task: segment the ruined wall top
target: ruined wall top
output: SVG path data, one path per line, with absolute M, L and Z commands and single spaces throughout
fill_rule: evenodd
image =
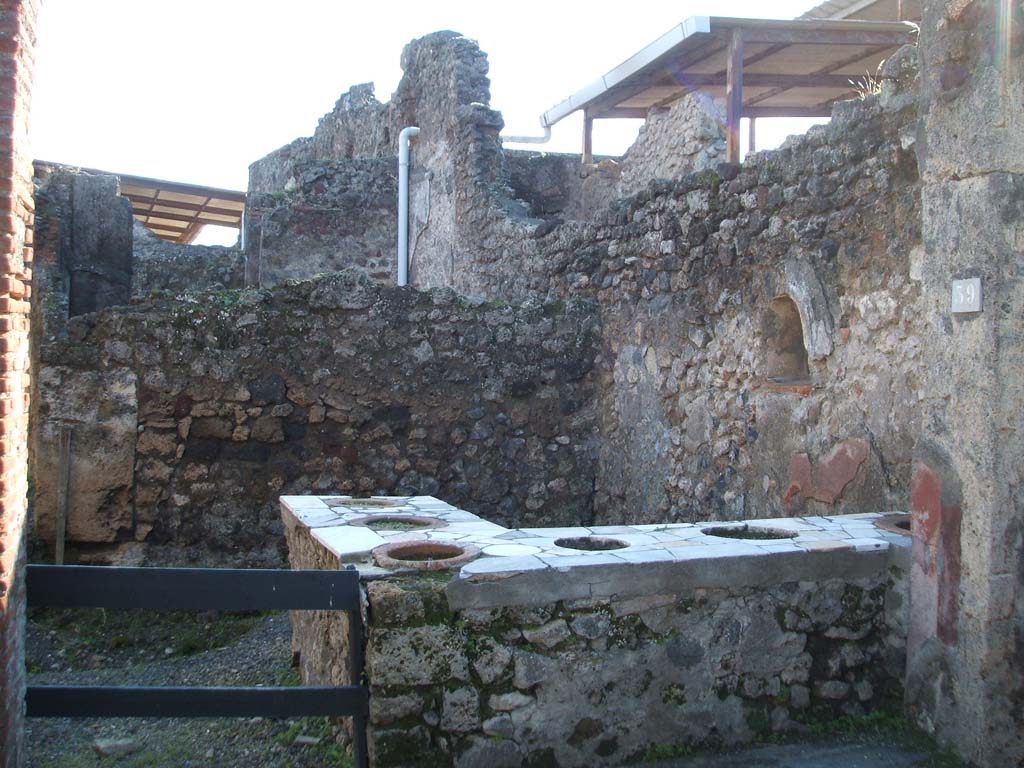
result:
M 386 106 L 375 97 L 373 83 L 366 83 L 353 86 L 339 98 L 333 110 L 322 117 L 310 142 L 310 148 L 313 159 L 337 159 L 358 157 L 367 158 L 391 155 L 393 147 Z
M 712 169 L 725 158 L 724 119 L 711 99 L 697 94 L 690 94 L 675 102 L 670 108 L 650 111 L 636 141 L 623 158 L 620 188 L 621 196 L 627 196 L 644 188 L 654 178 L 675 179 L 689 172 Z
M 312 137 L 298 139 L 250 165 L 249 193 L 272 193 L 290 190 L 299 167 L 304 164 L 360 158 L 394 157 L 397 152 L 397 139 L 402 128 L 415 125 L 421 128 L 420 143 L 442 140 L 452 142 L 473 140 L 465 128 L 470 125 L 484 128 L 494 146 L 490 155 L 493 165 L 490 175 L 497 178 L 501 169 L 498 133 L 504 125 L 499 113 L 489 108 L 490 98 L 487 57 L 476 42 L 452 31 L 438 31 L 412 41 L 402 51 L 401 64 L 404 74 L 390 102 L 384 104 L 378 100 L 370 83 L 353 86 L 339 98 L 333 110 L 322 117 Z

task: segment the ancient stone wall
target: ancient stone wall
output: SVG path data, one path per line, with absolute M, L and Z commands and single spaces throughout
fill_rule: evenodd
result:
M 112 175 L 98 175 L 62 166 L 47 166 L 40 169 L 41 179 L 35 195 L 39 218 L 40 235 L 44 242 L 41 254 L 39 279 L 43 297 L 51 304 L 46 310 L 50 315 L 60 303 L 66 315 L 73 316 L 130 303 L 133 278 L 132 234 L 133 220 L 130 201 L 119 196 L 119 179 Z
M 583 167 L 571 157 L 544 153 L 502 153 L 499 134 L 504 121 L 490 106 L 487 58 L 475 43 L 454 32 L 438 32 L 411 42 L 402 53 L 403 77 L 389 104 L 378 103 L 370 86 L 354 86 L 321 121 L 312 137 L 296 140 L 250 166 L 247 248 L 249 284 L 270 285 L 286 277 L 308 277 L 322 269 L 359 266 L 377 279 L 389 280 L 393 271 L 375 263 L 378 242 L 393 246 L 397 234 L 395 197 L 339 206 L 334 221 L 327 223 L 321 213 L 305 222 L 303 184 L 311 168 L 322 177 L 327 166 L 338 190 L 344 188 L 353 199 L 381 188 L 377 178 L 364 178 L 367 167 L 396 171 L 397 136 L 405 126 L 419 126 L 420 132 L 413 142 L 410 188 L 410 283 L 423 287 L 450 287 L 466 295 L 513 300 L 542 297 L 546 289 L 546 271 L 534 237 L 565 219 L 592 220 L 622 193 L 619 164 L 609 160 Z M 718 149 L 721 131 L 688 100 L 665 118 L 653 118 L 648 138 L 637 144 L 629 183 L 639 188 L 653 173 L 678 175 L 685 169 L 709 166 Z M 675 139 L 671 129 L 681 127 L 695 135 L 685 142 Z M 345 236 L 349 232 L 372 232 L 369 243 Z M 306 252 L 317 254 L 307 264 Z M 675 158 L 655 161 L 664 154 Z M 267 245 L 268 231 L 275 244 Z
M 913 97 L 896 87 L 886 98 L 843 103 L 830 123 L 776 151 L 752 156 L 747 164 L 658 183 L 619 205 L 602 225 L 565 224 L 538 240 L 542 261 L 551 271 L 548 296 L 592 296 L 597 303 L 605 348 L 600 363 L 601 465 L 595 502 L 598 519 L 609 522 L 777 516 L 801 510 L 820 514 L 905 507 L 909 501 L 911 452 L 917 426 L 918 388 L 925 364 L 922 348 L 919 181 L 912 146 L 914 133 Z M 787 354 L 801 365 L 790 370 Z
M 562 766 L 618 765 L 701 745 L 726 746 L 799 731 L 809 723 L 868 712 L 900 687 L 902 668 L 886 664 L 886 652 L 901 645 L 901 637 L 886 637 L 885 601 L 889 583 L 886 575 L 850 576 L 772 586 L 699 589 L 617 598 L 573 599 L 485 609 L 451 610 L 440 583 L 395 579 L 368 583 L 367 594 L 371 617 L 367 672 L 371 693 L 370 743 L 375 766 L 520 766 L 525 758 Z
M 246 285 L 269 287 L 287 279 L 301 279 L 353 267 L 382 283 L 393 283 L 396 269 L 397 213 L 397 167 L 395 143 L 398 131 L 392 129 L 392 108 L 375 100 L 372 83 L 352 87 L 320 121 L 312 137 L 298 139 L 250 165 L 246 221 Z
M 499 133 L 504 124 L 500 114 L 490 108 L 487 58 L 476 43 L 453 32 L 439 32 L 411 42 L 402 53 L 404 76 L 391 102 L 394 125 L 417 125 L 421 131 L 413 147 L 410 187 L 410 282 L 423 287 L 449 286 L 462 294 L 516 300 L 528 294 L 508 284 L 505 290 L 495 290 L 494 280 L 507 283 L 513 271 L 507 267 L 517 259 L 508 246 L 522 242 L 529 247 L 531 231 L 540 221 L 529 222 L 527 204 L 515 200 L 504 173 Z
M 150 562 L 190 560 L 279 565 L 283 546 L 275 502 L 282 493 L 331 492 L 434 493 L 498 521 L 588 521 L 594 477 L 590 372 L 597 339 L 591 308 L 577 303 L 516 307 L 467 301 L 450 292 L 378 287 L 351 271 L 267 291 L 224 291 L 171 297 L 69 320 L 66 338 L 47 339 L 40 349 L 38 416 L 34 452 L 36 478 L 56 477 L 56 436 L 63 425 L 73 429 L 70 534 L 77 557 L 96 560 L 142 556 L 136 542 L 145 542 Z M 35 531 L 46 542 L 52 541 L 55 495 L 52 483 L 37 483 Z
M 127 304 L 154 291 L 180 292 L 206 289 L 243 287 L 245 265 L 239 248 L 183 245 L 162 240 L 133 218 L 130 201 L 120 195 L 117 176 L 93 174 L 73 167 L 38 164 L 35 197 L 38 213 L 35 229 L 38 241 L 37 300 L 33 311 L 39 319 L 36 331 L 44 336 L 63 333 L 66 318 Z
M 725 159 L 724 118 L 710 97 L 699 94 L 690 94 L 675 102 L 670 107 L 650 111 L 635 142 L 622 159 L 619 197 L 625 197 L 642 190 L 652 179 L 677 179 L 688 173 L 712 169 Z
M 307 160 L 290 162 L 286 188 L 272 192 L 249 192 L 246 213 L 246 255 L 248 284 L 269 287 L 288 279 L 302 279 L 355 267 L 380 283 L 394 283 L 396 264 L 397 178 L 395 161 L 389 159 Z
M 25 667 L 24 646 L 25 584 L 24 574 L 27 485 L 27 455 L 29 388 L 29 303 L 33 253 L 33 211 L 32 160 L 27 143 L 39 3 L 35 0 L 0 0 L 0 137 L 3 141 L 0 157 L 4 186 L 0 201 L 0 426 L 3 435 L 0 444 L 0 767 L 17 768 L 23 764 Z
M 231 289 L 244 287 L 245 265 L 242 253 L 238 247 L 186 245 L 166 241 L 158 237 L 138 221 L 133 224 L 132 241 L 133 266 L 131 292 L 133 299 L 142 299 L 155 290 L 178 293 L 193 291 L 199 286 L 208 289 Z
M 295 168 L 299 164 L 313 159 L 310 138 L 303 136 L 250 164 L 247 197 L 257 194 L 269 194 L 282 193 L 295 186 Z
M 438 206 L 448 206 L 449 234 L 472 251 L 448 251 L 451 271 L 430 279 L 523 305 L 524 312 L 539 301 L 589 297 L 600 344 L 590 398 L 576 401 L 594 409 L 596 421 L 564 433 L 567 441 L 592 445 L 600 464 L 586 511 L 605 523 L 748 518 L 907 508 L 910 490 L 911 449 L 918 424 L 918 388 L 924 363 L 921 347 L 919 179 L 913 149 L 915 108 L 913 56 L 895 57 L 882 96 L 839 105 L 833 122 L 775 152 L 755 154 L 746 165 L 690 174 L 675 182 L 657 182 L 590 222 L 530 219 L 501 210 L 502 189 L 490 160 L 501 160 L 493 113 L 476 103 L 433 106 L 441 92 L 417 94 L 415 82 L 448 83 L 458 100 L 486 98 L 485 61 L 474 43 L 447 32 L 413 42 L 405 51 L 406 79 L 389 108 L 397 125 L 447 114 L 454 123 L 425 130 L 413 162 L 423 175 L 413 194 L 413 228 L 442 226 Z M 392 164 L 387 158 L 294 162 L 287 192 L 253 195 L 254 204 L 281 198 L 281 209 L 267 215 L 265 232 L 284 272 L 288 254 L 302 253 L 322 271 L 342 267 L 353 248 L 317 249 L 325 243 L 367 242 L 367 232 L 350 232 L 331 209 L 345 207 L 364 223 L 375 198 L 383 209 L 391 198 Z M 389 279 L 388 258 L 359 265 L 375 279 Z M 168 338 L 155 340 L 154 361 L 180 352 Z M 256 326 L 244 333 L 271 344 L 269 328 Z M 315 371 L 299 365 L 291 380 L 309 382 Z M 374 451 L 385 450 L 390 437 L 366 438 Z M 378 235 L 390 227 L 390 212 L 382 213 Z M 559 161 L 554 186 L 570 172 Z M 457 145 L 445 143 L 453 130 L 465 139 Z M 55 392 L 52 398 L 73 403 L 73 394 Z M 126 329 L 118 339 L 132 349 L 134 342 Z M 129 429 L 130 415 L 111 429 Z
M 978 766 L 1024 765 L 1024 476 L 1024 378 L 1024 268 L 1024 14 L 1021 4 L 979 0 L 972 2 L 925 2 L 921 36 L 922 81 L 917 152 L 921 169 L 924 249 L 921 272 L 925 315 L 922 348 L 927 367 L 921 383 L 922 428 L 915 445 L 913 512 L 914 554 L 907 699 L 919 722 Z M 953 280 L 980 278 L 981 311 L 953 314 L 950 303 Z
M 395 158 L 397 134 L 393 129 L 388 112 L 388 106 L 375 99 L 373 83 L 355 85 L 340 97 L 333 110 L 321 118 L 309 144 L 313 157 L 323 160 L 362 158 Z
M 248 193 L 272 195 L 291 191 L 298 185 L 299 166 L 312 161 L 326 162 L 353 159 L 394 158 L 397 133 L 393 136 L 387 107 L 376 100 L 372 84 L 355 85 L 340 97 L 333 110 L 321 118 L 312 137 L 299 138 L 249 165 Z
M 610 204 L 623 196 L 619 191 L 619 165 L 607 158 L 592 164 L 582 164 L 580 155 L 555 153 L 506 150 L 504 154 L 511 188 L 516 198 L 528 203 L 531 217 L 546 219 L 556 218 L 564 220 L 590 220 L 602 216 Z

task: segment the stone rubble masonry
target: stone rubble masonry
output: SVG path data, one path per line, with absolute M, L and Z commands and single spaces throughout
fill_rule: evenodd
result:
M 23 764 L 25 666 L 24 655 L 25 590 L 24 579 L 27 482 L 27 449 L 29 356 L 28 352 L 29 306 L 33 244 L 33 211 L 32 160 L 28 148 L 28 125 L 39 3 L 35 0 L 0 0 L 0 198 L 0 767 L 15 768 Z
M 647 190 L 618 204 L 602 223 L 565 222 L 537 240 L 546 270 L 546 297 L 588 295 L 596 301 L 605 348 L 598 365 L 601 426 L 600 463 L 595 499 L 596 518 L 602 523 L 783 516 L 802 509 L 815 514 L 906 508 L 909 498 L 912 450 L 918 415 L 917 383 L 923 372 L 920 273 L 920 188 L 912 146 L 915 112 L 903 93 L 840 104 L 831 122 L 773 152 L 757 153 L 744 164 L 651 184 Z M 781 296 L 793 300 L 810 374 L 804 381 L 774 381 L 769 372 L 771 302 Z
M 1021 269 L 1024 240 L 1024 8 L 1018 3 L 978 0 L 969 3 L 933 1 L 925 4 L 921 27 L 921 79 L 917 151 L 922 179 L 924 333 L 921 340 L 927 364 L 921 381 L 922 429 L 916 441 L 912 501 L 914 550 L 907 700 L 919 722 L 976 766 L 1024 766 L 1024 463 L 1024 376 L 1024 274 Z M 982 279 L 982 312 L 956 316 L 950 313 L 951 280 L 972 277 Z M 999 20 L 1003 11 L 1011 17 L 1009 30 Z
M 570 159 L 500 153 L 501 116 L 489 108 L 486 58 L 475 44 L 454 33 L 439 33 L 411 42 L 403 54 L 404 77 L 390 104 L 369 111 L 367 128 L 386 118 L 391 133 L 413 123 L 422 129 L 413 149 L 411 196 L 412 283 L 423 287 L 440 286 L 501 301 L 546 300 L 583 295 L 596 299 L 606 349 L 599 362 L 600 462 L 594 508 L 600 522 L 777 516 L 801 509 L 823 512 L 905 508 L 909 497 L 911 453 L 917 422 L 916 383 L 921 375 L 920 190 L 914 146 L 916 67 L 912 49 L 902 51 L 884 73 L 881 95 L 839 105 L 832 123 L 789 142 L 782 150 L 754 155 L 743 168 L 728 166 L 658 182 L 587 221 L 562 221 L 580 208 L 579 174 L 569 168 Z M 773 383 L 766 373 L 766 317 L 769 303 L 786 295 L 798 306 L 810 370 L 809 381 Z M 830 475 L 828 488 L 808 486 L 811 465 Z M 671 118 L 695 117 L 691 102 Z M 658 145 L 662 131 L 654 124 L 648 142 Z M 704 132 L 715 133 L 707 115 L 700 112 Z
M 384 121 L 388 133 L 415 121 L 424 129 L 414 151 L 413 217 L 447 257 L 414 259 L 414 281 L 511 304 L 511 314 L 571 300 L 599 339 L 585 387 L 566 405 L 564 445 L 587 446 L 587 472 L 532 478 L 507 501 L 504 485 L 471 494 L 484 514 L 497 520 L 554 509 L 549 499 L 566 494 L 559 519 L 571 525 L 689 521 L 906 509 L 909 500 L 912 450 L 919 414 L 917 384 L 922 375 L 920 189 L 914 146 L 916 63 L 912 52 L 894 56 L 879 96 L 838 105 L 833 122 L 746 162 L 656 182 L 589 221 L 529 218 L 504 179 L 555 189 L 529 202 L 535 210 L 576 206 L 566 159 L 503 158 L 498 137 L 501 116 L 487 108 L 486 58 L 475 44 L 453 33 L 437 33 L 406 46 L 402 84 L 386 109 L 357 88 L 322 124 L 335 126 L 319 152 L 346 144 L 341 135 L 359 121 Z M 204 413 L 178 437 L 149 430 L 147 416 L 131 404 L 148 399 L 142 365 L 112 366 L 73 352 L 92 320 L 76 325 L 78 337 L 43 334 L 48 364 L 41 367 L 39 477 L 53 464 L 55 430 L 60 422 L 76 421 L 92 458 L 81 463 L 83 489 L 74 527 L 85 542 L 124 549 L 130 540 L 150 543 L 149 525 L 168 547 L 198 540 L 198 528 L 155 523 L 217 486 L 198 470 L 176 475 L 176 492 L 156 492 L 173 473 L 164 461 L 130 460 L 199 439 L 274 444 L 292 441 L 283 415 Z M 314 271 L 341 268 L 348 242 L 378 243 L 381 254 L 394 182 L 391 158 L 317 158 L 308 139 L 253 164 L 252 201 L 269 211 L 262 237 L 279 276 L 304 268 L 294 253 L 314 253 Z M 194 364 L 197 378 L 220 364 L 173 337 L 154 337 L 141 352 L 131 332 L 140 308 L 113 310 L 98 323 L 118 360 Z M 793 302 L 810 374 L 805 381 L 774 381 L 768 372 L 771 307 L 780 296 Z M 352 457 L 392 452 L 390 433 L 369 431 L 339 458 L 338 478 L 354 464 Z M 215 335 L 272 345 L 274 329 L 241 314 L 245 326 Z M 311 388 L 323 375 L 296 356 L 289 380 Z M 390 267 L 368 257 L 346 259 L 374 283 Z M 357 219 L 365 231 L 318 209 L 371 210 L 377 200 L 380 212 Z M 548 386 L 531 373 L 515 386 L 525 400 L 547 394 Z M 40 534 L 45 536 L 55 494 L 40 486 Z M 350 481 L 385 490 L 395 486 L 376 469 Z M 422 413 L 420 429 L 450 429 L 448 413 Z M 110 409 L 89 416 L 99 389 L 116 392 Z M 212 306 L 247 304 L 257 295 L 223 293 Z M 403 407 L 401 379 L 378 392 Z M 489 379 L 478 376 L 470 399 L 490 398 Z M 505 434 L 504 459 L 514 463 L 521 443 Z M 217 496 L 219 520 L 240 492 Z M 314 401 L 303 405 L 315 419 L 331 405 Z M 394 381 L 383 369 L 372 369 L 377 382 Z M 434 348 L 422 347 L 415 355 L 429 362 Z M 494 438 L 485 426 L 469 439 Z M 246 454 L 256 463 L 271 449 Z M 143 427 L 137 447 L 128 436 Z M 391 152 L 377 141 L 372 152 Z
M 509 269 L 509 249 L 535 251 L 532 238 L 541 218 L 593 220 L 615 200 L 637 191 L 654 178 L 675 179 L 688 172 L 713 168 L 725 150 L 714 107 L 687 97 L 663 113 L 652 114 L 638 141 L 620 163 L 606 159 L 594 165 L 581 165 L 579 156 L 536 152 L 500 152 L 501 114 L 489 108 L 488 60 L 476 43 L 453 32 L 438 32 L 411 42 L 402 53 L 403 80 L 387 105 L 376 100 L 371 85 L 354 86 L 320 122 L 313 136 L 296 140 L 250 165 L 247 249 L 250 261 L 250 284 L 272 285 L 285 277 L 309 277 L 319 265 L 366 267 L 374 258 L 374 244 L 337 236 L 349 232 L 375 232 L 393 248 L 396 235 L 394 190 L 386 201 L 335 206 L 311 205 L 300 192 L 311 168 L 331 185 L 347 187 L 351 198 L 372 191 L 352 168 L 355 161 L 377 161 L 394 173 L 397 136 L 403 127 L 416 124 L 422 130 L 413 144 L 411 265 L 412 283 L 427 287 L 452 287 L 463 293 L 505 298 L 520 297 L 539 288 Z M 315 254 L 311 266 L 294 255 L 296 242 Z M 368 269 L 376 279 L 394 279 L 390 271 Z M 319 221 L 333 210 L 336 232 Z
M 300 138 L 274 151 L 250 165 L 248 194 L 272 194 L 290 191 L 297 185 L 300 166 L 305 163 L 340 161 L 350 159 L 396 158 L 398 132 L 394 131 L 389 106 L 381 103 L 375 98 L 372 84 L 355 85 L 339 98 L 333 110 L 322 117 L 313 136 Z
M 307 160 L 295 163 L 284 189 L 270 193 L 249 191 L 246 213 L 246 284 L 270 287 L 288 279 L 303 279 L 347 268 L 357 268 L 381 284 L 394 284 L 396 265 L 397 176 L 396 163 L 388 159 Z
M 188 245 L 169 242 L 158 237 L 136 220 L 132 232 L 132 251 L 133 265 L 131 290 L 132 300 L 143 300 L 153 291 L 180 293 L 196 290 L 198 286 L 211 290 L 243 288 L 245 284 L 245 268 L 243 256 L 238 247 Z
M 156 292 L 185 292 L 200 289 L 243 288 L 245 280 L 245 263 L 239 247 L 183 245 L 162 240 L 133 218 L 130 202 L 120 195 L 117 176 L 86 172 L 77 167 L 52 164 L 36 164 L 35 204 L 36 299 L 33 303 L 34 333 L 43 337 L 62 336 L 68 317 L 128 304 Z
M 591 306 L 578 301 L 516 306 L 463 299 L 450 291 L 383 288 L 356 270 L 257 291 L 222 291 L 158 297 L 146 303 L 69 319 L 65 336 L 46 338 L 39 353 L 38 427 L 33 433 L 33 469 L 37 477 L 56 477 L 59 427 L 74 429 L 70 482 L 74 490 L 68 523 L 71 555 L 86 561 L 204 562 L 278 566 L 283 558 L 283 539 L 275 505 L 280 494 L 369 492 L 435 494 L 499 521 L 517 525 L 589 521 L 594 476 L 591 372 L 598 339 Z M 53 538 L 56 495 L 53 483 L 37 484 L 34 532 L 49 546 Z
M 450 31 L 411 42 L 402 53 L 403 79 L 388 105 L 360 85 L 341 98 L 310 139 L 301 139 L 253 165 L 249 190 L 259 197 L 268 282 L 289 276 L 289 237 L 317 256 L 313 270 L 353 266 L 361 272 L 258 292 L 220 291 L 82 315 L 57 334 L 42 334 L 37 455 L 51 477 L 55 426 L 75 422 L 83 431 L 82 504 L 73 527 L 93 558 L 137 557 L 277 563 L 281 538 L 272 500 L 285 491 L 431 492 L 506 523 L 571 524 L 749 518 L 913 507 L 915 536 L 908 700 L 918 719 L 982 766 L 1024 760 L 1024 675 L 1020 662 L 1024 520 L 1020 495 L 1024 392 L 1020 318 L 1024 312 L 1019 261 L 1024 180 L 1021 6 L 1013 3 L 1011 35 L 998 32 L 996 0 L 933 1 L 923 11 L 921 45 L 889 57 L 876 95 L 836 105 L 831 123 L 746 161 L 650 183 L 627 199 L 581 216 L 588 180 L 599 188 L 628 167 L 573 174 L 566 161 L 506 159 L 500 146 L 501 115 L 489 107 L 488 63 L 476 43 Z M 373 288 L 370 281 L 391 279 L 385 259 L 397 133 L 417 124 L 411 193 L 412 281 L 420 291 Z M 795 305 L 809 375 L 793 380 L 770 375 L 775 300 Z M 950 280 L 982 277 L 985 309 L 974 317 L 948 314 Z M 443 722 L 463 734 L 473 700 L 455 686 L 421 736 Z M 20 349 L 23 274 L 15 256 L 7 262 L 11 349 Z M 505 697 L 487 720 L 488 735 L 515 731 L 515 697 Z M 12 250 L 31 206 L 13 204 L 17 181 L 7 193 Z M 7 413 L 17 415 L 23 382 L 13 370 Z M 52 494 L 41 488 L 40 531 L 52 517 Z M 247 252 L 247 280 L 258 282 L 264 259 Z M 847 695 L 831 678 L 813 695 Z M 57 293 L 40 311 L 68 311 Z M 528 196 L 531 176 L 552 186 Z M 87 486 L 87 476 L 108 477 L 108 486 Z M 20 110 L 24 88 L 9 99 Z
M 918 415 L 916 386 L 921 374 L 920 187 L 914 151 L 916 64 L 912 48 L 895 55 L 883 76 L 881 95 L 838 105 L 832 124 L 790 141 L 781 150 L 753 155 L 746 165 L 685 174 L 683 161 L 663 174 L 682 175 L 674 181 L 657 181 L 608 209 L 581 213 L 582 172 L 573 169 L 572 158 L 500 152 L 501 116 L 489 107 L 486 57 L 474 43 L 454 33 L 437 33 L 412 42 L 403 53 L 404 77 L 391 103 L 361 111 L 368 134 L 383 119 L 392 135 L 406 124 L 422 128 L 413 148 L 411 203 L 412 282 L 420 287 L 442 286 L 495 300 L 550 300 L 585 294 L 596 301 L 606 348 L 599 361 L 600 462 L 594 506 L 600 522 L 779 516 L 803 509 L 822 513 L 906 507 L 909 497 L 911 456 Z M 787 295 L 798 307 L 811 372 L 808 381 L 776 383 L 766 375 L 768 304 Z M 697 167 L 712 162 L 714 122 L 691 100 L 652 126 L 633 152 L 640 166 L 655 156 L 672 122 L 690 122 L 711 141 L 710 149 L 678 148 L 676 155 L 697 152 Z M 343 101 L 326 123 L 353 126 L 356 116 Z M 297 182 L 299 162 L 290 171 L 255 174 Z M 807 483 L 824 471 L 828 488 Z M 270 170 L 278 161 L 272 157 L 253 166 Z M 294 158 L 292 144 L 280 152 Z
M 610 159 L 603 159 L 594 164 L 582 164 L 580 155 L 535 151 L 505 150 L 504 156 L 509 177 L 508 182 L 515 197 L 529 205 L 530 216 L 548 220 L 569 219 L 589 221 L 601 216 L 611 203 L 622 196 L 619 192 L 619 164 Z
M 40 294 L 49 304 L 43 311 L 51 323 L 62 315 L 75 316 L 130 302 L 133 279 L 133 219 L 130 202 L 119 195 L 119 182 L 117 176 L 84 172 L 77 168 L 47 165 L 36 169 L 41 178 L 36 194 L 37 220 L 37 265 L 42 271 L 38 274 Z
M 653 179 L 677 179 L 688 173 L 712 169 L 725 159 L 724 118 L 711 98 L 700 93 L 692 93 L 678 100 L 669 107 L 650 111 L 636 141 L 628 150 L 622 161 L 620 188 L 620 197 L 625 197 L 640 191 Z
M 402 127 L 395 127 L 395 108 L 376 101 L 372 84 L 356 85 L 340 97 L 334 109 L 321 119 L 313 137 L 300 138 L 250 165 L 246 222 L 246 285 L 270 287 L 286 279 L 301 279 L 354 266 L 382 283 L 394 283 L 397 231 L 397 137 Z

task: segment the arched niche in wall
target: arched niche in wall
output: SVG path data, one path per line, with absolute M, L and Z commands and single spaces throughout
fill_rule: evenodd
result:
M 799 308 L 789 296 L 783 295 L 771 300 L 764 317 L 763 335 L 766 345 L 766 379 L 780 383 L 796 383 L 809 381 L 808 356 L 804 338 Z

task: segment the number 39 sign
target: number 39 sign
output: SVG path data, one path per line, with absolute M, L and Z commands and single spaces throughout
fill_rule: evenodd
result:
M 970 279 L 956 280 L 952 281 L 951 310 L 954 314 L 981 312 L 981 278 L 971 278 Z

